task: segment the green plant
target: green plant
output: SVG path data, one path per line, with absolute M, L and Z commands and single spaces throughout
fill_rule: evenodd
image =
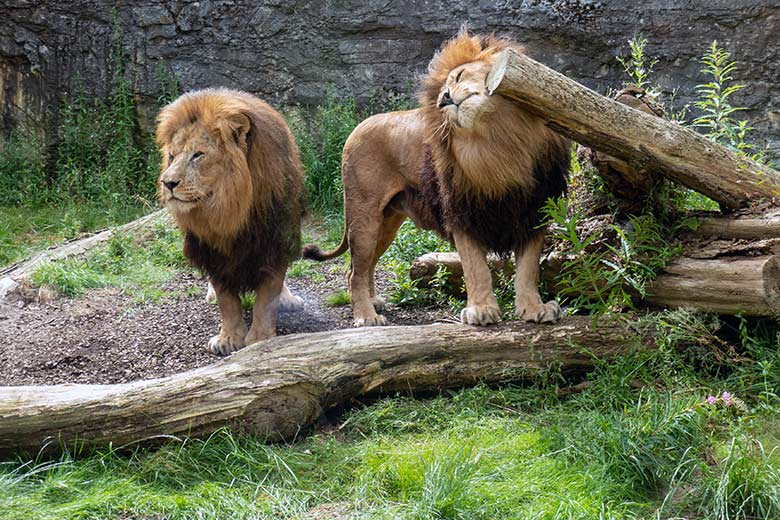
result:
M 696 90 L 700 99 L 693 104 L 703 112 L 693 121 L 692 125 L 705 131 L 705 135 L 713 140 L 732 147 L 740 153 L 754 155 L 755 146 L 746 141 L 747 135 L 753 129 L 748 124 L 748 120 L 737 120 L 732 115 L 745 108 L 732 105 L 731 99 L 734 94 L 745 87 L 741 84 L 733 84 L 733 73 L 737 66 L 736 62 L 730 60 L 731 54 L 718 45 L 718 41 L 713 41 L 701 61 L 705 67 L 701 72 L 712 79 L 708 83 L 697 85 Z
M 89 289 L 103 287 L 117 287 L 142 299 L 155 299 L 162 294 L 157 290 L 160 284 L 170 279 L 177 270 L 182 269 L 187 265 L 181 250 L 181 236 L 177 230 L 166 224 L 161 224 L 155 228 L 153 236 L 139 242 L 131 235 L 116 234 L 109 239 L 107 243 L 100 246 L 82 258 L 70 258 L 56 262 L 44 264 L 33 272 L 31 279 L 36 286 L 48 285 L 67 296 L 77 296 Z
M 323 104 L 309 114 L 300 111 L 288 113 L 287 119 L 296 138 L 306 176 L 306 185 L 312 210 L 319 215 L 341 214 L 343 205 L 343 198 L 341 182 L 341 154 L 347 138 L 360 121 L 367 115 L 359 108 L 353 99 L 339 99 L 330 91 Z
M 39 204 L 46 201 L 47 189 L 47 181 L 45 173 L 45 158 L 44 147 L 41 139 L 34 134 L 25 134 L 16 132 L 5 138 L 0 137 L 0 205 L 18 205 L 28 201 L 35 204 Z
M 341 290 L 331 294 L 325 299 L 325 303 L 327 306 L 334 307 L 349 305 L 351 300 L 348 291 Z
M 633 38 L 628 41 L 630 48 L 630 56 L 626 58 L 620 57 L 616 57 L 623 67 L 626 73 L 637 87 L 641 88 L 648 92 L 654 90 L 652 84 L 649 79 L 658 60 L 654 58 L 648 58 L 645 52 L 645 48 L 648 42 L 646 38 L 642 37 Z
M 702 495 L 698 509 L 704 518 L 715 520 L 730 520 L 767 519 L 780 517 L 780 458 L 775 453 L 775 449 L 767 451 L 762 443 L 739 434 L 731 438 L 726 454 L 713 469 L 711 476 L 705 480 Z
M 557 281 L 559 288 L 558 295 L 566 300 L 576 309 L 586 310 L 588 314 L 597 315 L 633 306 L 632 299 L 634 295 L 644 296 L 646 283 L 653 279 L 658 270 L 679 253 L 679 248 L 664 238 L 665 231 L 657 220 L 650 215 L 632 216 L 626 229 L 611 224 L 608 229 L 620 241 L 617 247 L 611 245 L 605 240 L 600 231 L 593 231 L 580 235 L 581 216 L 576 212 L 570 214 L 567 200 L 563 198 L 549 200 L 543 209 L 552 236 L 566 245 L 566 258 L 563 263 Z
M 449 281 L 449 274 L 443 266 L 439 267 L 426 288 L 419 287 L 419 282 L 409 278 L 409 269 L 412 262 L 418 257 L 430 252 L 439 251 L 452 251 L 452 245 L 445 241 L 434 232 L 417 228 L 411 221 L 407 220 L 401 226 L 394 241 L 388 248 L 380 261 L 393 272 L 392 288 L 389 297 L 391 302 L 401 305 L 413 305 L 448 304 L 452 309 L 462 307 L 456 298 L 450 295 L 455 291 L 448 287 Z

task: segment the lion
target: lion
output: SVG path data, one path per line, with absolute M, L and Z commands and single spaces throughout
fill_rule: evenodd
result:
M 570 158 L 570 142 L 548 128 L 544 121 L 500 95 L 490 95 L 484 82 L 499 51 L 509 48 L 524 52 L 518 44 L 502 37 L 473 35 L 464 29 L 437 52 L 430 63 L 419 94 L 420 108 L 374 115 L 359 124 L 346 141 L 342 159 L 345 230 L 340 246 L 326 253 L 312 243 L 304 248 L 303 257 L 322 261 L 341 255 L 349 248 L 351 255 L 347 278 L 355 326 L 386 325 L 386 319 L 379 314 L 385 303 L 376 293 L 374 278 L 375 264 L 392 242 L 403 220 L 410 217 L 418 227 L 433 230 L 454 244 L 460 255 L 466 283 L 467 303 L 459 316 L 463 324 L 488 325 L 501 320 L 485 252 L 516 255 L 515 300 L 517 317 L 534 322 L 556 322 L 563 314 L 555 300 L 543 304 L 538 290 L 539 262 L 545 239 L 540 210 L 547 199 L 565 194 Z
M 226 355 L 254 342 L 275 336 L 278 307 L 299 308 L 303 301 L 290 293 L 283 280 L 287 267 L 300 253 L 300 224 L 305 212 L 304 180 L 298 150 L 292 135 L 281 115 L 265 102 L 247 93 L 225 89 L 206 89 L 187 93 L 162 109 L 157 118 L 156 140 L 162 154 L 162 163 L 158 186 L 159 201 L 169 212 L 184 235 L 184 254 L 191 263 L 207 274 L 214 289 L 221 317 L 220 333 L 209 340 L 208 349 L 215 354 Z M 255 298 L 251 327 L 248 331 L 243 318 L 240 293 L 254 290 Z

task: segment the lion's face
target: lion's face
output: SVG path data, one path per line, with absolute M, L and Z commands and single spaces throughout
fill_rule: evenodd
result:
M 486 86 L 486 78 L 490 70 L 491 64 L 484 61 L 478 61 L 460 65 L 450 71 L 439 93 L 438 102 L 445 123 L 449 126 L 466 129 L 473 129 L 479 124 L 481 116 L 491 111 L 494 97 L 489 96 Z
M 159 189 L 160 203 L 174 213 L 185 213 L 200 205 L 207 204 L 213 195 L 215 187 L 220 181 L 226 170 L 225 165 L 221 164 L 225 156 L 220 150 L 219 140 L 201 125 L 196 123 L 178 131 L 164 148 L 164 167 L 159 179 Z

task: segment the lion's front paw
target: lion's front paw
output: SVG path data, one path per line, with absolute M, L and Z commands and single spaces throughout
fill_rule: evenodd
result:
M 244 347 L 244 337 L 240 337 L 233 335 L 224 335 L 220 334 L 212 337 L 208 343 L 208 349 L 212 354 L 226 356 Z
M 385 309 L 386 303 L 384 299 L 378 296 L 374 296 L 376 297 L 372 298 L 372 303 L 374 308 L 377 313 L 381 312 Z
M 476 306 L 468 306 L 461 311 L 460 318 L 462 324 L 479 325 L 484 326 L 500 322 L 500 310 L 498 307 L 485 305 L 478 305 Z
M 518 308 L 516 313 L 518 318 L 539 323 L 553 323 L 558 321 L 563 315 L 562 309 L 556 301 L 551 301 L 545 304 L 532 304 L 522 308 Z
M 383 326 L 387 324 L 386 317 L 379 315 L 363 318 L 355 318 L 354 322 L 354 326 L 357 327 Z

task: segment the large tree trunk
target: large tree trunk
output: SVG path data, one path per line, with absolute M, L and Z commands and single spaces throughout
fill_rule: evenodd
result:
M 651 344 L 648 337 L 640 337 L 616 319 L 596 326 L 591 318 L 568 318 L 554 325 L 542 326 L 513 322 L 483 328 L 458 325 L 441 325 L 369 328 L 277 337 L 251 346 L 216 364 L 169 377 L 116 385 L 73 385 L 13 387 L 0 387 L 0 452 L 23 450 L 34 452 L 47 443 L 51 450 L 83 443 L 88 446 L 120 445 L 139 442 L 161 442 L 156 436 L 206 436 L 224 425 L 273 438 L 290 438 L 311 425 L 323 411 L 358 396 L 388 392 L 435 390 L 473 384 L 529 380 L 553 364 L 570 376 L 591 371 L 595 358 L 603 359 Z
M 583 168 L 587 168 L 589 162 L 602 179 L 608 192 L 614 195 L 619 211 L 624 214 L 638 214 L 642 212 L 647 200 L 660 178 L 655 172 L 646 170 L 636 170 L 624 161 L 581 145 L 577 148 L 577 156 Z M 663 108 L 651 99 L 644 90 L 636 87 L 627 87 L 615 93 L 613 100 L 645 113 L 658 117 L 664 117 Z
M 549 127 L 584 145 L 624 161 L 636 171 L 651 171 L 656 172 L 708 196 L 726 208 L 737 208 L 758 198 L 774 198 L 780 196 L 780 173 L 764 165 L 740 156 L 698 134 L 679 125 L 639 111 L 600 95 L 533 60 L 510 49 L 503 52 L 496 60 L 487 81 L 489 91 L 513 99 L 529 111 L 546 120 Z

